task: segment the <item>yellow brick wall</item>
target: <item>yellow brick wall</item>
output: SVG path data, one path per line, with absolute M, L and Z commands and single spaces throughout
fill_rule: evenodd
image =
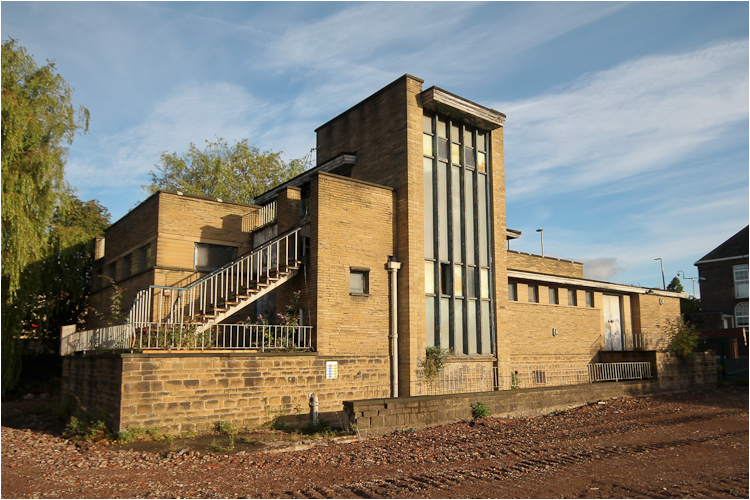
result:
M 357 152 L 357 163 L 350 172 L 353 178 L 391 187 L 395 190 L 397 215 L 394 220 L 397 246 L 393 255 L 402 265 L 398 274 L 399 382 L 401 395 L 413 394 L 420 382 L 418 373 L 420 361 L 424 358 L 425 344 L 424 267 L 424 201 L 422 139 L 423 111 L 419 96 L 422 91 L 422 80 L 405 75 L 317 129 L 317 156 L 319 164 L 344 152 Z
M 319 398 L 321 413 L 342 412 L 342 401 L 349 399 L 387 398 L 389 392 L 388 361 L 379 356 L 354 356 L 328 357 L 313 355 L 285 355 L 281 354 L 261 355 L 137 355 L 122 355 L 122 404 L 119 428 L 155 426 L 172 432 L 199 431 L 209 430 L 219 421 L 229 421 L 239 426 L 257 427 L 267 423 L 278 415 L 309 414 L 308 395 L 313 391 Z M 326 361 L 338 361 L 338 379 L 326 379 Z
M 649 294 L 642 294 L 638 295 L 634 295 L 632 303 L 633 315 L 633 328 L 635 332 L 644 334 L 651 347 L 665 349 L 668 342 L 664 335 L 664 328 L 669 322 L 674 320 L 680 316 L 680 303 L 679 298 L 665 297 Z
M 156 254 L 155 266 L 185 269 L 194 269 L 194 251 L 196 242 L 237 247 L 237 256 L 241 255 L 252 249 L 249 234 L 243 230 L 243 218 L 249 217 L 257 211 L 257 206 L 228 203 L 165 193 L 161 193 L 159 211 L 159 235 Z
M 393 255 L 393 191 L 389 189 L 321 172 L 313 186 L 317 203 L 312 209 L 317 215 L 315 224 L 317 236 L 313 241 L 314 249 L 312 257 L 315 267 L 314 275 L 317 285 L 315 312 L 316 318 L 317 350 L 322 355 L 353 355 L 366 353 L 375 356 L 388 355 L 389 315 L 389 277 L 385 266 L 389 255 Z M 350 272 L 352 267 L 369 269 L 369 296 L 350 295 Z
M 578 262 L 570 261 L 513 251 L 507 251 L 507 267 L 511 270 L 524 271 L 570 277 L 583 278 L 583 264 Z

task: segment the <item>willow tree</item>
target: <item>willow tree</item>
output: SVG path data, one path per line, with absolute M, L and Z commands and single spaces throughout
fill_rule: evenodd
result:
M 85 108 L 74 105 L 72 97 L 73 90 L 57 72 L 52 61 L 39 68 L 30 54 L 12 38 L 2 42 L 2 279 L 2 393 L 14 385 L 20 372 L 20 354 L 17 339 L 21 332 L 21 322 L 28 313 L 28 301 L 19 301 L 24 286 L 36 286 L 43 278 L 40 266 L 36 266 L 38 273 L 34 272 L 35 264 L 47 257 L 49 249 L 50 225 L 56 209 L 68 201 L 64 172 L 68 149 L 77 131 L 88 129 L 89 113 Z
M 284 163 L 281 152 L 263 151 L 250 144 L 247 138 L 230 145 L 225 139 L 218 138 L 215 142 L 206 141 L 206 146 L 202 151 L 192 142 L 185 154 L 162 152 L 159 161 L 150 173 L 151 184 L 143 187 L 152 193 L 164 189 L 240 202 L 251 203 L 255 197 L 303 172 L 311 162 L 310 155 Z

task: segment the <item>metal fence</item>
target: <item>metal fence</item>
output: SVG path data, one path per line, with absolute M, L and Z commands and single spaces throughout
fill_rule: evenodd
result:
M 211 350 L 222 349 L 260 351 L 310 351 L 312 347 L 312 326 L 252 325 L 236 324 L 218 324 L 209 326 L 188 324 L 139 323 L 127 324 L 76 332 L 73 342 L 75 351 L 132 350 Z
M 721 356 L 716 356 L 717 367 L 721 376 L 728 380 L 747 380 L 749 375 L 748 370 L 748 356 L 741 356 L 735 359 L 733 359 Z
M 460 365 L 452 367 L 448 366 L 434 379 L 423 381 L 418 390 L 420 395 L 429 395 L 521 389 L 540 387 L 561 386 L 583 384 L 598 382 L 647 379 L 652 377 L 650 362 L 628 362 L 626 363 L 563 364 L 517 365 L 504 369 L 488 366 L 472 366 Z

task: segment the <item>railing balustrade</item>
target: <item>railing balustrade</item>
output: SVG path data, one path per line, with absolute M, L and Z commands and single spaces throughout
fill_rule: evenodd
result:
M 210 323 L 212 319 L 253 294 L 262 294 L 263 290 L 279 279 L 299 262 L 300 228 L 296 228 L 183 287 L 159 286 L 153 285 L 138 291 L 128 316 L 129 323 L 138 324 L 149 323 L 154 321 L 171 325 L 186 323 Z
M 543 387 L 573 385 L 607 381 L 635 380 L 651 378 L 651 365 L 647 362 L 626 362 L 620 363 L 573 364 L 532 365 L 517 365 L 504 369 L 488 366 L 447 366 L 435 379 L 423 381 L 419 390 L 421 395 L 479 392 L 497 390 L 510 390 Z
M 312 326 L 221 324 L 212 325 L 202 330 L 199 325 L 154 323 L 148 323 L 131 323 L 89 330 L 75 333 L 74 345 L 76 351 L 131 350 L 246 350 L 263 352 L 268 351 L 310 351 L 312 347 Z

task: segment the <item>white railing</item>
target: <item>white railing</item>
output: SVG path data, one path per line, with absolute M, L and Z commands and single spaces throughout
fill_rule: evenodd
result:
M 591 382 L 586 364 L 541 364 L 539 365 L 522 365 L 512 366 L 507 370 L 495 369 L 495 387 L 499 390 L 504 390 L 550 386 L 558 386 L 582 384 Z
M 229 350 L 272 351 L 309 351 L 312 347 L 312 326 L 254 325 L 236 324 L 238 325 L 218 324 L 202 329 L 197 325 L 152 323 L 119 325 L 84 331 L 76 332 L 73 341 L 74 351 L 133 350 Z
M 631 380 L 644 379 L 651 378 L 651 364 L 648 362 L 623 362 L 621 363 L 597 363 L 588 365 L 589 375 L 592 382 L 610 381 Z
M 216 316 L 253 295 L 263 295 L 263 290 L 279 279 L 299 262 L 299 227 L 282 235 L 241 257 L 183 287 L 151 286 L 138 291 L 128 316 L 128 323 L 139 324 L 157 322 L 172 325 L 196 322 L 204 323 L 211 322 Z
M 487 366 L 468 366 L 462 365 L 454 367 L 448 366 L 434 379 L 424 380 L 418 389 L 420 395 L 480 392 L 496 390 L 509 390 L 542 387 L 574 385 L 608 381 L 634 380 L 651 378 L 651 365 L 647 362 L 628 362 L 622 363 L 517 365 L 502 370 L 497 367 Z
M 268 224 L 275 222 L 277 218 L 277 203 L 278 202 L 274 201 L 270 203 L 261 207 L 258 211 L 258 227 L 262 227 Z

